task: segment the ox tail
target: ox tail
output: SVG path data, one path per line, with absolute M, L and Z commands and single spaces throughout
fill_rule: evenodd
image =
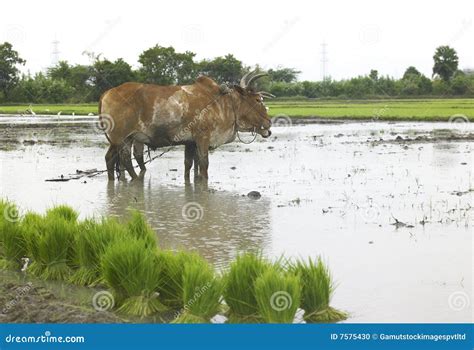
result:
M 99 125 L 102 125 L 102 100 L 105 93 L 100 96 L 98 104 L 98 111 Z M 104 130 L 104 134 L 109 143 L 112 145 L 112 143 L 106 131 L 107 130 Z
M 117 150 L 115 154 L 115 173 L 116 171 L 118 177 L 120 177 L 120 160 L 119 151 Z M 99 126 L 102 125 L 102 100 L 105 93 L 100 96 L 98 104 L 98 110 Z M 105 129 L 104 134 L 111 147 L 113 147 L 112 142 L 107 133 Z

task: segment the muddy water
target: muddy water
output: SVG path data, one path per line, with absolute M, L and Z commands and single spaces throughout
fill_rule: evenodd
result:
M 143 211 L 156 231 L 162 246 L 197 250 L 221 269 L 240 251 L 261 250 L 269 257 L 287 256 L 304 257 L 322 255 L 329 264 L 338 285 L 332 304 L 351 313 L 350 322 L 472 322 L 472 281 L 474 166 L 472 148 L 472 127 L 442 123 L 358 123 L 301 125 L 290 127 L 275 127 L 271 138 L 246 145 L 238 143 L 223 146 L 211 154 L 209 187 L 183 183 L 183 148 L 177 147 L 150 164 L 142 182 L 123 181 L 110 184 L 104 175 L 65 182 L 44 182 L 48 178 L 72 174 L 78 169 L 103 168 L 106 144 L 89 117 L 20 119 L 0 118 L 1 196 L 15 201 L 25 210 L 43 210 L 55 204 L 66 203 L 76 207 L 85 216 L 113 215 L 124 218 L 131 207 Z M 254 189 L 263 195 L 260 199 L 247 198 L 246 194 Z

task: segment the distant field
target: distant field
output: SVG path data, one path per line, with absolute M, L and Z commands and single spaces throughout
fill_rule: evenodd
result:
M 444 99 L 400 100 L 392 99 L 388 100 L 333 100 L 271 101 L 267 102 L 271 116 L 284 115 L 291 117 L 317 117 L 326 118 L 359 119 L 402 120 L 448 120 L 452 115 L 461 114 L 474 121 L 474 99 Z M 90 113 L 97 114 L 97 104 L 46 105 L 31 105 L 31 110 L 37 114 L 67 114 L 86 115 Z M 29 114 L 30 105 L 0 105 L 0 114 Z
M 456 114 L 464 115 L 470 119 L 474 119 L 474 99 L 449 99 L 427 100 L 395 100 L 350 101 L 285 101 L 281 102 L 277 101 L 267 103 L 270 109 L 269 113 L 273 116 L 281 114 L 293 117 L 312 117 L 358 119 L 370 119 L 374 118 L 384 120 L 447 120 L 452 116 Z

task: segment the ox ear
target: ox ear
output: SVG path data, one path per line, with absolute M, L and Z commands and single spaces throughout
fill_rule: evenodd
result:
M 245 97 L 246 93 L 245 89 L 244 89 L 239 85 L 234 85 L 234 89 L 240 93 L 238 94 L 244 95 Z

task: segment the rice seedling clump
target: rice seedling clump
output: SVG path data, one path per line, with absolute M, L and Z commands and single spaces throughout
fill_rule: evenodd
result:
M 72 272 L 74 252 L 75 237 L 77 233 L 77 226 L 76 222 L 69 221 L 60 216 L 52 215 L 44 219 L 44 231 L 39 237 L 37 249 L 38 262 L 41 275 L 44 279 L 57 280 L 65 280 L 69 278 Z
M 281 271 L 275 268 L 270 268 L 261 275 L 255 282 L 255 293 L 258 306 L 258 310 L 265 323 L 292 323 L 295 317 L 298 308 L 300 304 L 300 281 L 298 276 L 292 275 Z
M 200 256 L 192 254 L 188 262 L 186 261 L 183 278 L 183 295 L 184 311 L 175 322 L 178 323 L 188 323 L 191 321 L 198 323 L 199 319 L 203 323 L 209 322 L 211 318 L 219 312 L 221 304 L 222 288 L 222 283 L 219 277 L 215 273 L 214 269 Z
M 328 268 L 323 262 L 320 257 L 316 262 L 310 259 L 306 262 L 300 260 L 293 264 L 292 269 L 300 278 L 302 291 L 301 296 L 301 307 L 305 310 L 304 319 L 308 322 L 335 322 L 343 320 L 347 318 L 347 314 L 343 312 L 330 307 L 330 301 L 334 290 L 334 286 L 330 272 Z
M 35 275 L 40 276 L 42 272 L 41 266 L 38 262 L 40 261 L 39 248 L 39 244 L 41 237 L 45 231 L 44 217 L 32 212 L 27 212 L 23 218 L 22 223 L 22 233 L 25 240 L 26 248 L 26 255 L 29 259 L 29 263 L 26 271 Z
M 304 310 L 304 319 L 308 322 L 336 322 L 348 318 L 347 313 L 335 309 L 330 306 L 334 285 L 328 268 L 321 259 L 291 262 L 284 264 L 280 260 L 275 263 L 269 262 L 259 254 L 249 253 L 238 255 L 222 279 L 202 257 L 194 253 L 166 251 L 157 249 L 156 235 L 140 212 L 134 211 L 129 221 L 124 225 L 113 219 L 77 221 L 78 213 L 68 206 L 59 206 L 48 210 L 44 216 L 29 212 L 20 218 L 15 204 L 0 200 L 0 267 L 18 269 L 26 266 L 22 258 L 30 258 L 26 272 L 50 280 L 66 280 L 77 284 L 92 286 L 103 283 L 110 287 L 114 295 L 117 311 L 127 314 L 144 317 L 173 308 L 177 313 L 173 323 L 207 323 L 217 314 L 223 312 L 222 300 L 225 300 L 229 322 L 245 322 L 292 323 L 299 306 Z
M 183 294 L 183 278 L 186 262 L 193 259 L 191 253 L 181 252 L 176 253 L 171 251 L 163 250 L 159 250 L 157 254 L 158 258 L 161 262 L 162 266 L 162 274 L 161 283 L 158 290 L 161 300 L 163 304 L 172 308 L 180 309 L 184 307 Z
M 127 226 L 129 234 L 134 238 L 143 240 L 147 246 L 151 248 L 155 247 L 157 243 L 156 239 L 156 235 L 152 228 L 148 224 L 143 214 L 136 210 L 132 211 L 130 220 L 128 222 Z
M 126 238 L 117 241 L 106 250 L 101 260 L 102 271 L 105 281 L 112 289 L 118 305 L 118 311 L 131 315 L 142 316 L 149 316 L 166 308 L 159 302 L 157 290 L 161 282 L 161 275 L 162 267 L 154 249 L 146 248 L 147 242 L 130 238 Z
M 46 215 L 48 217 L 58 217 L 66 220 L 71 222 L 75 222 L 77 219 L 79 215 L 74 209 L 69 206 L 65 205 L 59 205 L 47 210 Z
M 3 260 L 2 265 L 7 268 L 18 269 L 21 265 L 21 259 L 26 256 L 26 243 L 22 231 L 22 225 L 17 216 L 18 214 L 18 210 L 14 204 L 2 201 L 0 204 L 1 215 L 0 222 L 0 234 L 1 248 Z M 9 213 L 16 213 L 15 217 L 7 215 Z
M 256 298 L 254 285 L 256 280 L 266 271 L 271 268 L 271 264 L 265 260 L 262 256 L 258 254 L 246 253 L 237 257 L 235 261 L 231 263 L 229 270 L 225 277 L 224 299 L 229 308 L 229 314 L 233 321 L 238 321 L 242 318 L 242 321 L 251 322 L 258 318 L 258 306 Z
M 119 224 L 114 218 L 104 219 L 100 222 L 90 219 L 86 220 L 79 225 L 79 233 L 76 242 L 76 261 L 79 267 L 75 272 L 71 278 L 71 282 L 77 284 L 95 286 L 103 281 L 101 270 L 101 258 L 106 250 L 112 243 L 118 239 L 123 239 L 126 235 L 126 231 L 123 225 Z

